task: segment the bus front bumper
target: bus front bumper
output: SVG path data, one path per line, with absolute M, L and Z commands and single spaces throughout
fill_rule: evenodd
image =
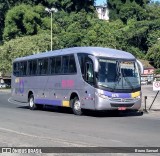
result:
M 126 99 L 120 98 L 110 98 L 112 99 L 107 98 L 107 99 L 100 97 L 96 97 L 95 102 L 95 110 L 139 110 L 141 106 L 141 99 L 139 98 L 130 98 Z

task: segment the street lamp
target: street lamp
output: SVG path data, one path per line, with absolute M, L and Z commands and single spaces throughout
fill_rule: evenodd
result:
M 57 12 L 58 10 L 56 8 L 52 8 L 48 9 L 50 8 L 45 8 L 45 12 L 46 11 L 51 14 L 51 52 L 52 50 L 52 14 L 53 12 Z

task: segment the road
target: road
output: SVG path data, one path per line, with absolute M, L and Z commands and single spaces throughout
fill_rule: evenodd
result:
M 129 114 L 127 113 L 113 114 L 110 112 L 91 112 L 87 113 L 83 116 L 77 116 L 73 115 L 71 111 L 67 109 L 47 108 L 43 110 L 39 110 L 33 111 L 29 110 L 26 103 L 21 103 L 12 101 L 10 97 L 10 93 L 0 92 L 0 147 L 6 147 L 10 146 L 15 147 L 57 147 L 90 147 L 94 146 L 111 147 L 156 147 L 160 145 L 160 112 L 152 112 L 148 114 L 133 113 Z

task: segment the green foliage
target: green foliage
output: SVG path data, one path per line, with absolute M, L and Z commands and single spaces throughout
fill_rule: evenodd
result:
M 35 6 L 36 7 L 32 7 L 29 5 L 23 5 L 25 4 L 18 6 L 14 7 L 10 10 L 8 12 L 6 16 L 5 22 L 4 35 L 3 33 L 4 40 L 9 40 L 14 38 L 17 37 L 28 35 L 34 35 L 40 33 L 41 29 L 42 21 L 43 21 L 43 17 L 44 15 L 40 12 L 44 12 L 44 7 L 39 5 Z
M 94 10 L 94 6 L 93 8 L 95 1 L 96 0 L 54 0 L 54 6 L 59 10 L 63 10 L 69 13 L 74 12 L 78 12 L 82 10 L 85 10 L 87 12 L 93 12 Z
M 145 58 L 152 62 L 155 67 L 160 67 L 159 41 L 156 39 L 160 38 L 160 4 L 156 3 L 149 3 L 149 0 L 108 0 L 107 3 L 110 10 L 109 14 L 110 18 L 110 22 L 98 19 L 95 11 L 94 4 L 95 0 L 86 0 L 82 1 L 78 0 L 9 0 L 0 0 L 0 39 L 2 43 L 0 47 L 1 52 L 0 55 L 0 71 L 11 70 L 11 61 L 17 57 L 29 55 L 35 52 L 50 50 L 51 16 L 48 12 L 45 11 L 45 7 L 49 8 L 54 7 L 58 9 L 58 13 L 53 13 L 53 17 L 52 21 L 53 27 L 53 49 L 81 46 L 90 46 L 109 47 L 130 52 L 138 58 Z
M 0 61 L 1 59 L 0 66 L 0 71 L 6 72 L 7 71 L 11 71 L 11 63 L 15 58 L 24 56 L 31 55 L 36 53 L 43 52 L 50 50 L 50 35 L 48 34 L 43 33 L 43 34 L 36 35 L 32 36 L 22 37 L 10 40 L 9 42 L 5 42 L 2 47 L 1 45 L 0 48 L 0 52 L 1 50 L 0 57 Z M 55 36 L 53 39 L 53 49 L 59 49 L 58 44 L 58 40 Z
M 155 44 L 150 47 L 146 56 L 146 58 L 150 60 L 152 64 L 153 63 L 157 68 L 160 68 L 160 40 L 158 40 Z
M 156 29 L 158 30 L 151 30 L 148 35 L 147 39 L 147 43 L 148 47 L 150 47 L 156 43 L 159 38 L 160 40 L 160 30 Z
M 154 73 L 156 74 L 160 74 L 160 68 L 156 69 Z
M 115 20 L 120 18 L 124 23 L 127 23 L 127 20 L 131 18 L 133 18 L 137 20 L 141 20 L 145 18 L 147 16 L 145 8 L 146 8 L 146 5 L 151 1 L 149 0 L 107 0 L 107 5 L 110 11 L 109 14 L 109 16 L 111 20 Z

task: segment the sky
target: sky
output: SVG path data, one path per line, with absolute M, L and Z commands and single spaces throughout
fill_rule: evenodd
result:
M 96 5 L 103 5 L 106 1 L 107 0 L 96 0 Z M 154 1 L 159 1 L 160 3 L 160 0 L 151 0 Z

